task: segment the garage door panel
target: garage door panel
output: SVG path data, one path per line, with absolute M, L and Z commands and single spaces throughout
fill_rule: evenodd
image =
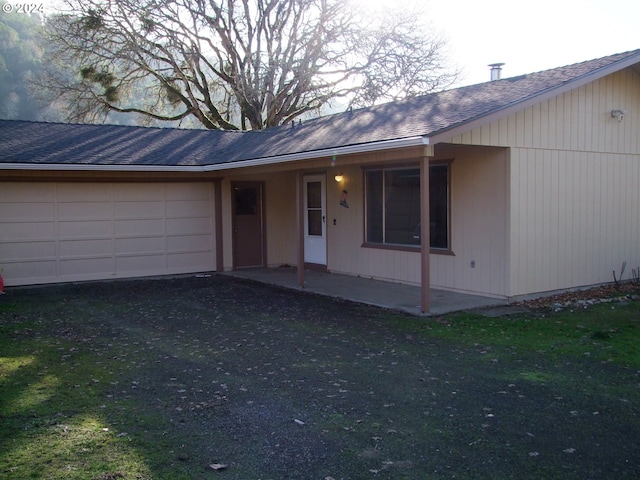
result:
M 113 225 L 111 220 L 104 220 L 100 221 L 58 221 L 58 230 L 60 238 L 73 239 L 89 239 L 97 237 L 112 237 L 113 233 Z
M 59 257 L 64 258 L 83 256 L 108 255 L 110 256 L 113 250 L 113 240 L 109 238 L 107 239 L 95 239 L 73 240 L 63 240 L 59 241 Z
M 94 202 L 70 203 L 58 203 L 58 218 L 64 220 L 73 220 L 82 221 L 98 219 L 111 219 L 113 215 L 112 207 L 111 203 L 106 203 L 102 202 L 98 203 Z
M 211 223 L 209 218 L 177 218 L 175 219 L 167 219 L 166 224 L 167 234 L 171 235 L 174 234 L 183 234 L 187 235 L 196 234 L 207 234 L 211 233 Z
M 53 202 L 55 189 L 53 184 L 37 182 L 30 184 L 30 187 L 27 191 L 23 186 L 24 184 L 17 182 L 8 182 L 4 183 L 0 183 L 0 203 L 14 202 L 19 203 L 23 202 L 25 203 L 38 202 L 49 203 Z
M 117 237 L 124 236 L 135 236 L 140 235 L 144 236 L 153 235 L 162 235 L 164 232 L 164 219 L 136 219 L 134 220 L 116 220 L 114 223 L 114 232 Z
M 57 260 L 53 259 L 40 259 L 38 260 L 21 261 L 4 265 L 3 274 L 6 285 L 11 285 L 13 279 L 25 278 L 34 279 L 34 283 L 46 283 L 55 281 L 57 269 Z
M 178 218 L 188 216 L 194 217 L 197 216 L 203 216 L 210 217 L 211 213 L 211 205 L 209 201 L 203 200 L 198 200 L 194 201 L 168 201 L 166 207 L 167 218 Z
M 21 241 L 25 242 L 32 241 L 36 241 L 48 238 L 53 238 L 55 234 L 55 222 L 51 221 L 47 221 L 41 222 L 37 221 L 28 223 L 24 222 L 9 222 L 0 222 L 0 242 L 10 242 Z
M 169 183 L 166 187 L 166 198 L 168 201 L 175 200 L 208 200 L 211 196 L 211 185 L 208 183 Z
M 109 278 L 113 273 L 113 259 L 108 255 L 103 257 L 80 258 L 64 259 L 59 260 L 58 273 L 61 279 L 86 279 Z
M 194 272 L 215 269 L 213 230 L 213 189 L 209 183 L 135 182 L 117 183 L 70 183 L 0 182 L 0 197 L 11 199 L 0 205 L 0 254 L 6 286 L 63 281 L 83 280 Z
M 9 258 L 27 260 L 34 258 L 47 258 L 45 257 L 55 258 L 56 254 L 56 243 L 53 241 L 36 241 L 26 242 L 23 241 L 19 242 L 4 242 L 0 244 L 0 258 L 5 259 Z
M 151 201 L 135 202 L 114 202 L 114 218 L 119 219 L 140 219 L 152 217 L 163 217 L 165 213 L 165 206 L 164 202 L 158 201 Z
M 116 239 L 116 254 L 143 254 L 147 255 L 151 253 L 158 253 L 162 254 L 165 250 L 165 242 L 164 237 L 143 237 L 137 238 Z
M 173 269 L 186 269 L 192 271 L 202 271 L 207 269 L 206 265 L 210 265 L 213 260 L 211 252 L 201 252 L 199 253 L 181 253 L 169 254 L 167 257 L 168 266 Z
M 116 257 L 115 261 L 117 271 L 123 273 L 134 273 L 143 271 L 150 275 L 157 274 L 166 273 L 166 259 L 164 254 L 159 254 L 157 255 L 129 256 Z
M 208 235 L 191 235 L 189 236 L 168 236 L 166 244 L 168 253 L 177 252 L 192 252 L 211 251 L 211 237 Z
M 55 193 L 57 202 L 87 203 L 90 202 L 111 202 L 113 198 L 113 184 L 107 183 L 60 183 L 56 185 Z
M 119 184 L 114 184 L 113 191 L 113 197 L 115 201 L 125 201 L 133 203 L 155 201 L 164 202 L 165 196 L 165 187 L 163 184 L 151 183 L 121 183 Z
M 0 218 L 8 221 L 13 220 L 27 221 L 32 220 L 45 220 L 52 219 L 54 215 L 53 205 L 51 203 L 37 202 L 6 202 L 0 201 Z

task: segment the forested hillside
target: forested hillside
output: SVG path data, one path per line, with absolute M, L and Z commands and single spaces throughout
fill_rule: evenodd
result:
M 44 53 L 41 34 L 42 17 L 37 13 L 29 14 L 16 12 L 9 8 L 2 8 L 6 2 L 0 2 L 0 118 L 7 119 L 39 120 L 43 118 L 43 112 L 39 107 L 31 90 L 30 81 L 41 71 Z
M 61 122 L 68 122 L 68 112 L 65 104 L 52 98 L 45 85 L 37 86 L 46 80 L 45 72 L 57 68 L 48 54 L 51 48 L 44 39 L 45 18 L 38 12 L 28 13 L 18 11 L 17 4 L 12 3 L 5 7 L 9 2 L 0 0 L 0 119 Z M 136 125 L 143 122 L 135 116 L 121 114 L 110 112 L 104 123 Z M 64 75 L 73 75 L 80 69 L 67 64 Z M 164 122 L 163 126 L 179 126 L 176 122 Z M 188 122 L 183 122 L 180 126 L 187 128 L 194 126 Z M 156 125 L 156 122 L 147 121 L 146 124 Z

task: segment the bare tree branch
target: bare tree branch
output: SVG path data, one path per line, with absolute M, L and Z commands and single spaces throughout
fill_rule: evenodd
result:
M 73 75 L 43 78 L 39 83 L 72 106 L 72 117 L 78 121 L 93 119 L 109 111 L 134 112 L 154 119 L 167 120 L 194 118 L 206 129 L 262 129 L 282 124 L 326 106 L 333 100 L 344 98 L 353 105 L 366 105 L 441 89 L 451 84 L 457 74 L 445 68 L 442 39 L 424 34 L 415 16 L 385 16 L 384 21 L 366 20 L 344 0 L 65 0 L 66 10 L 48 19 L 47 30 L 50 41 L 55 45 L 52 56 L 58 62 L 74 69 Z

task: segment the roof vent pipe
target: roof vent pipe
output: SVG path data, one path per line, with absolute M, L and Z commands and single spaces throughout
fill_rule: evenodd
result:
M 500 80 L 501 76 L 502 66 L 506 64 L 503 63 L 496 63 L 488 65 L 491 69 L 490 72 L 490 79 L 491 81 Z

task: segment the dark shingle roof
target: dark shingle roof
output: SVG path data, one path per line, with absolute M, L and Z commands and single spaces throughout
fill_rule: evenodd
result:
M 216 150 L 223 150 L 230 145 L 235 138 L 242 136 L 235 132 L 215 132 L 203 130 L 172 129 L 106 125 L 68 124 L 0 120 L 0 162 L 61 164 L 150 165 L 195 166 L 207 164 L 214 160 L 212 156 Z
M 640 49 L 554 69 L 455 89 L 309 120 L 300 125 L 287 125 L 258 132 L 243 132 L 192 130 L 96 125 L 61 124 L 0 120 L 0 164 L 7 163 L 96 165 L 204 166 L 264 158 L 423 136 L 428 137 L 524 103 L 548 93 L 575 85 L 582 79 L 607 74 L 630 65 L 640 63 Z

